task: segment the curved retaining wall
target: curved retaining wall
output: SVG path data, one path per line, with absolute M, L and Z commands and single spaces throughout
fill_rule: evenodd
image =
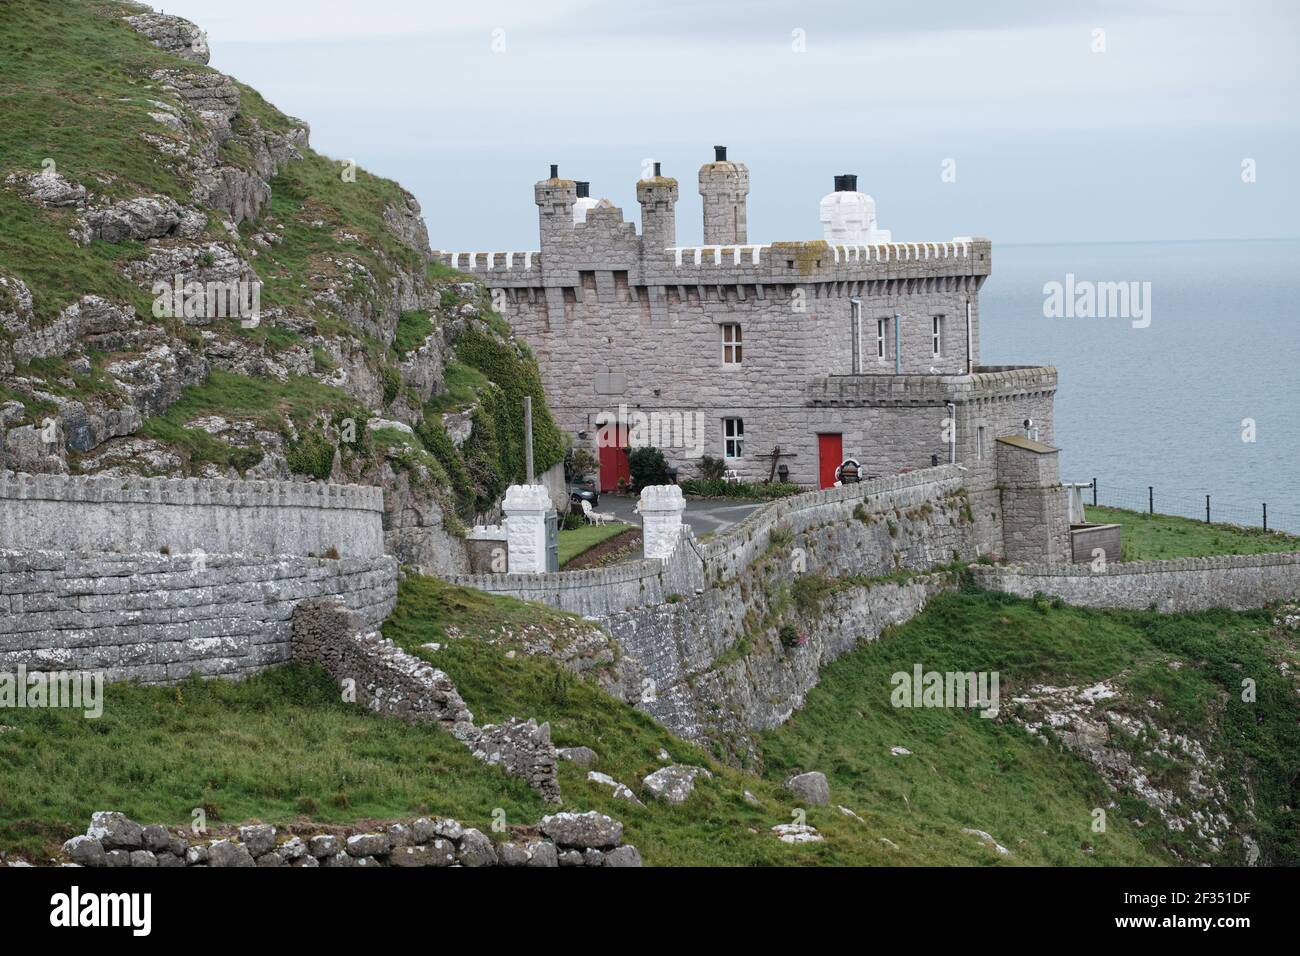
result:
M 12 672 L 21 664 L 28 669 L 104 671 L 106 681 L 135 680 L 145 683 L 171 683 L 195 673 L 207 676 L 241 677 L 290 660 L 291 618 L 296 605 L 306 599 L 335 598 L 355 610 L 366 624 L 376 628 L 393 608 L 396 598 L 397 560 L 385 555 L 334 560 L 288 555 L 209 554 L 200 556 L 129 555 L 0 550 L 0 671 Z
M 1204 610 L 1217 607 L 1244 610 L 1279 602 L 1300 600 L 1300 551 L 1269 554 L 1228 556 L 1109 564 L 1105 571 L 1091 571 L 1087 565 L 1018 565 L 974 568 L 977 582 L 985 588 L 1027 598 L 1039 594 L 1057 598 L 1074 605 L 1099 608 L 1154 609 L 1172 613 Z
M 558 609 L 591 617 L 602 617 L 640 607 L 660 605 L 675 597 L 687 597 L 716 581 L 734 579 L 768 549 L 771 529 L 778 526 L 796 535 L 838 524 L 849 530 L 843 540 L 809 548 L 809 569 L 829 574 L 879 575 L 898 569 L 892 558 L 892 547 L 877 544 L 864 547 L 864 525 L 850 522 L 859 506 L 869 514 L 915 509 L 958 494 L 962 486 L 963 471 L 950 465 L 779 499 L 753 512 L 740 523 L 704 543 L 696 543 L 687 531 L 673 557 L 666 560 L 646 559 L 603 568 L 533 574 L 480 574 L 449 577 L 452 583 L 494 593 L 545 603 Z M 901 566 L 921 570 L 953 560 L 955 551 L 968 558 L 974 531 L 965 527 L 950 533 L 942 529 L 907 542 Z
M 118 478 L 29 474 L 0 471 L 0 549 L 158 553 L 162 551 L 261 554 L 325 554 L 332 548 L 345 557 L 374 557 L 384 554 L 382 522 L 383 491 L 376 487 L 301 482 Z

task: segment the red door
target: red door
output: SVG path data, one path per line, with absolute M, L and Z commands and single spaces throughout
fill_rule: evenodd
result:
M 628 487 L 631 483 L 630 467 L 627 450 L 627 437 L 626 426 L 604 425 L 598 437 L 599 489 L 601 493 L 618 490 L 618 484 L 620 477 Z
M 843 460 L 842 433 L 818 433 L 820 488 L 824 489 L 833 486 L 836 480 L 836 470 Z

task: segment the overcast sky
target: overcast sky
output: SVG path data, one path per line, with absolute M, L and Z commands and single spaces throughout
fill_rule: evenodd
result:
M 1300 236 L 1300 109 L 1300 5 L 1290 0 L 1099 0 L 1064 3 L 1046 0 L 720 2 L 716 0 L 169 0 L 164 10 L 190 18 L 208 31 L 214 66 L 255 87 L 280 108 L 310 122 L 314 148 L 398 180 L 420 199 L 435 249 L 524 250 L 538 245 L 532 187 L 552 162 L 638 219 L 634 187 L 645 159 L 657 159 L 679 181 L 678 242 L 701 241 L 697 170 L 719 143 L 751 168 L 750 241 L 820 238 L 816 204 L 838 172 L 858 173 L 859 188 L 875 196 L 881 225 L 899 240 L 933 240 L 974 233 L 1002 243 Z M 1256 182 L 1242 182 L 1244 160 L 1254 160 Z M 945 160 L 954 160 L 955 183 L 942 180 Z

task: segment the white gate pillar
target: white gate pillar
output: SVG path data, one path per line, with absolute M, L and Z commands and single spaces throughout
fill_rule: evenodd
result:
M 642 489 L 639 504 L 639 512 L 642 517 L 644 557 L 648 558 L 669 559 L 675 551 L 680 541 L 684 509 L 686 505 L 681 489 L 675 485 L 646 486 Z
M 548 568 L 547 515 L 555 513 L 546 487 L 539 485 L 513 485 L 508 488 L 503 502 L 508 550 L 508 574 L 546 572 Z

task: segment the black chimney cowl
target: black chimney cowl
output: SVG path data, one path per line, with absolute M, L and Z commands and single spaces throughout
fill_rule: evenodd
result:
M 843 184 L 841 188 L 844 191 L 857 192 L 857 178 L 856 174 L 843 174 L 840 178 Z
M 550 164 L 550 179 L 558 179 L 558 164 Z
M 590 185 L 589 181 L 576 181 L 576 194 L 577 198 L 588 198 Z
M 653 174 L 654 178 L 661 178 L 661 162 L 656 161 L 653 165 Z
M 715 162 L 723 162 L 727 161 L 727 147 L 720 145 L 714 145 L 715 155 Z

